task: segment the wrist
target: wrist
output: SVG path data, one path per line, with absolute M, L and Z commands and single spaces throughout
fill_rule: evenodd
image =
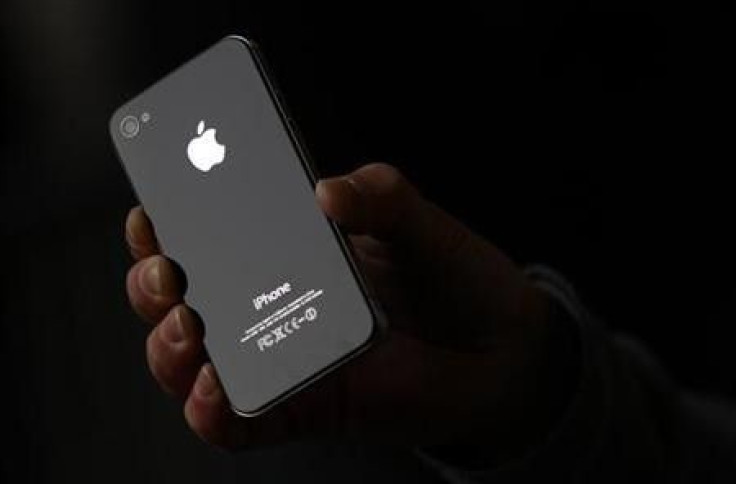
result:
M 527 310 L 519 321 L 526 331 L 525 356 L 517 371 L 513 371 L 507 388 L 488 412 L 489 420 L 477 424 L 475 433 L 461 440 L 422 448 L 422 452 L 449 465 L 470 470 L 480 468 L 490 468 L 524 455 L 543 442 L 562 418 L 577 388 L 580 374 L 580 345 L 577 325 L 565 307 L 545 290 L 535 286 L 527 295 Z
M 521 326 L 526 334 L 523 338 L 522 350 L 526 355 L 500 403 L 499 413 L 502 417 L 496 430 L 498 438 L 493 438 L 493 453 L 495 462 L 501 462 L 526 454 L 531 449 L 543 443 L 563 416 L 578 386 L 581 370 L 581 356 L 578 325 L 564 306 L 546 290 L 531 282 L 524 304 L 526 308 Z

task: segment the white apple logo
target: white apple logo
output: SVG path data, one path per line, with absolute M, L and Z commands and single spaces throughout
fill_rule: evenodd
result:
M 225 157 L 225 146 L 217 142 L 215 137 L 216 133 L 216 129 L 210 128 L 205 131 L 205 125 L 204 120 L 199 122 L 197 129 L 197 136 L 190 141 L 187 148 L 187 154 L 190 161 L 200 171 L 207 172 L 215 165 L 222 163 Z

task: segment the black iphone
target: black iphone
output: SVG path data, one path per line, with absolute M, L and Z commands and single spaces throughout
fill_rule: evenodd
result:
M 227 36 L 116 110 L 110 121 L 110 132 L 117 152 L 136 193 L 152 221 L 164 254 L 178 263 L 187 274 L 188 288 L 184 299 L 201 317 L 205 327 L 205 346 L 235 412 L 245 416 L 258 415 L 363 350 L 383 332 L 377 305 L 371 298 L 358 271 L 348 241 L 318 207 L 314 193 L 315 178 L 306 153 L 254 42 L 239 36 Z

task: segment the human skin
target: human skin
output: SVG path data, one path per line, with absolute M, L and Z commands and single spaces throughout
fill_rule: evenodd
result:
M 560 352 L 548 296 L 526 279 L 520 268 L 497 248 L 429 201 L 393 166 L 374 162 L 346 175 L 318 181 L 314 195 L 323 211 L 350 236 L 360 268 L 388 318 L 387 334 L 369 350 L 259 417 L 239 417 L 232 411 L 202 343 L 203 327 L 195 312 L 184 303 L 187 279 L 177 264 L 160 253 L 153 226 L 141 207 L 132 208 L 126 222 L 126 239 L 135 261 L 127 276 L 127 291 L 133 309 L 152 326 L 146 344 L 148 366 L 162 389 L 182 400 L 185 419 L 195 433 L 211 444 L 234 450 L 312 436 L 325 435 L 429 446 L 438 444 L 481 442 L 501 455 L 515 453 L 544 437 L 569 393 L 570 375 L 552 361 L 571 357 Z

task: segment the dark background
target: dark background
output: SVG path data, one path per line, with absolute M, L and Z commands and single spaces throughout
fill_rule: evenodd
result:
M 325 442 L 318 445 L 297 444 L 232 457 L 205 447 L 186 429 L 179 405 L 158 391 L 144 364 L 145 330 L 125 304 L 124 275 L 130 262 L 123 245 L 122 220 L 134 200 L 107 136 L 107 119 L 115 107 L 227 33 L 245 33 L 260 42 L 323 175 L 340 173 L 373 159 L 400 166 L 428 195 L 523 263 L 544 261 L 563 272 L 610 327 L 640 336 L 684 387 L 736 398 L 734 308 L 733 17 L 727 2 L 514 2 L 481 8 L 470 2 L 405 4 L 378 2 L 331 5 L 206 1 L 200 2 L 4 0 L 1 8 L 0 146 L 3 257 L 0 349 L 3 366 L 2 397 L 4 447 L 0 480 L 7 482 L 209 482 L 246 480 L 254 482 L 319 481 L 406 481 L 420 468 L 400 450 Z

